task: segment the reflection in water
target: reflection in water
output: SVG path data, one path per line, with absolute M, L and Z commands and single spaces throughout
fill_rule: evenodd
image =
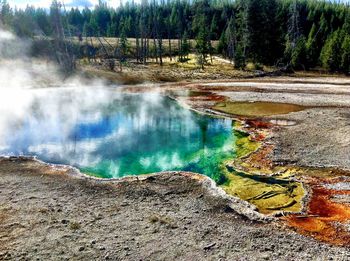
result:
M 224 182 L 222 171 L 223 161 L 234 156 L 233 145 L 235 141 L 232 130 L 232 120 L 218 119 L 196 114 L 179 106 L 176 102 L 156 94 L 122 94 L 106 89 L 51 89 L 47 90 L 28 91 L 28 99 L 23 105 L 23 112 L 13 115 L 8 112 L 2 111 L 2 115 L 12 115 L 0 118 L 1 129 L 0 134 L 0 153 L 8 155 L 38 155 L 40 159 L 54 163 L 71 164 L 90 174 L 106 178 L 150 173 L 171 170 L 182 170 L 198 172 L 209 176 L 220 182 Z

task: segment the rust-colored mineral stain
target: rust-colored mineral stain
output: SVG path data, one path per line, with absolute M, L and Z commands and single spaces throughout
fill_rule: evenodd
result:
M 307 215 L 291 215 L 285 218 L 289 226 L 293 227 L 299 232 L 303 234 L 312 236 L 319 240 L 333 244 L 346 246 L 350 246 L 350 235 L 348 225 L 349 227 L 350 213 L 350 204 L 343 204 L 332 201 L 332 197 L 336 195 L 350 195 L 350 191 L 334 190 L 327 189 L 318 185 L 312 185 L 312 195 L 308 207 Z
M 204 93 L 198 92 L 191 92 L 188 99 L 191 101 L 210 101 L 219 102 L 223 102 L 227 99 L 224 96 L 216 94 L 209 92 L 202 92 Z
M 249 125 L 249 127 L 256 129 L 268 129 L 274 126 L 274 124 L 270 122 L 266 121 L 259 120 L 255 120 L 247 119 L 246 122 L 247 125 Z
M 349 172 L 336 169 L 322 168 L 304 168 L 296 166 L 280 165 L 275 165 L 270 156 L 275 146 L 264 142 L 276 125 L 295 125 L 295 122 L 266 121 L 260 120 L 262 116 L 276 115 L 299 111 L 308 108 L 293 104 L 261 102 L 250 103 L 246 102 L 219 101 L 223 98 L 205 90 L 192 93 L 186 98 L 194 103 L 204 103 L 204 107 L 239 116 L 244 116 L 244 123 L 236 122 L 235 129 L 242 131 L 236 135 L 238 137 L 235 144 L 236 158 L 226 164 L 227 171 L 226 176 L 229 181 L 220 186 L 229 194 L 235 195 L 255 205 L 261 213 L 272 214 L 280 211 L 298 213 L 305 207 L 307 209 L 306 214 L 291 214 L 281 218 L 292 228 L 302 234 L 313 237 L 318 240 L 332 244 L 346 246 L 350 246 L 350 191 L 331 189 L 322 185 L 345 182 L 344 177 L 350 177 Z M 308 185 L 311 191 L 305 206 L 302 204 L 305 193 L 303 184 Z M 211 107 L 212 102 L 216 103 L 215 107 Z

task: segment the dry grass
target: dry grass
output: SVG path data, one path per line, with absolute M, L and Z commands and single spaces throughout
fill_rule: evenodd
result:
M 157 215 L 159 214 L 154 214 L 149 217 L 149 221 L 154 224 L 157 223 L 162 224 L 160 225 L 165 225 L 166 227 L 174 229 L 179 227 L 177 225 L 174 221 L 174 220 L 167 216 Z
M 139 84 L 145 82 L 174 82 L 186 80 L 217 80 L 237 78 L 250 76 L 255 72 L 245 70 L 245 71 L 235 69 L 229 61 L 219 57 L 215 56 L 211 59 L 208 56 L 208 63 L 204 66 L 204 70 L 202 70 L 200 65 L 197 64 L 197 59 L 195 54 L 190 54 L 187 62 L 179 62 L 178 56 L 171 59 L 168 57 L 163 57 L 163 64 L 161 67 L 156 61 L 156 59 L 148 59 L 146 66 L 130 59 L 127 64 L 123 66 L 123 70 L 121 72 L 118 63 L 117 63 L 114 71 L 111 71 L 100 59 L 94 64 L 89 65 L 85 59 L 80 61 L 80 66 L 85 73 L 90 76 L 105 79 L 110 82 L 115 83 L 128 85 L 135 84 Z
M 71 222 L 69 228 L 72 230 L 77 230 L 81 228 L 81 225 L 77 222 Z
M 105 37 L 99 37 L 101 38 L 93 37 L 89 37 L 87 38 L 83 38 L 83 39 L 82 43 L 86 43 L 90 44 L 92 43 L 96 47 L 101 47 L 101 42 L 104 46 L 109 47 L 114 47 L 114 48 L 118 45 L 119 41 L 119 38 Z M 172 39 L 170 40 L 172 51 L 173 52 L 177 52 L 179 48 L 179 41 L 176 39 Z M 169 39 L 163 39 L 162 42 L 163 47 L 165 53 L 168 53 L 170 49 L 169 48 Z M 136 39 L 134 38 L 128 38 L 128 43 L 130 48 L 133 50 L 136 48 Z M 188 41 L 193 49 L 196 45 L 196 41 L 192 39 Z M 153 39 L 149 39 L 149 43 L 150 49 L 155 48 Z M 211 41 L 213 47 L 216 48 L 218 44 L 218 41 Z M 79 41 L 77 37 L 72 37 L 72 38 L 75 43 L 79 43 Z

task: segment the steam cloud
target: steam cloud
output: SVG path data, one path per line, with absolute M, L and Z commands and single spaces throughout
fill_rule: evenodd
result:
M 30 41 L 23 40 L 18 38 L 11 33 L 0 29 L 0 152 L 6 142 L 9 130 L 14 125 L 20 126 L 26 118 L 34 116 L 29 114 L 35 105 L 35 112 L 38 112 L 48 119 L 48 122 L 58 120 L 58 117 L 70 119 L 78 116 L 81 111 L 92 104 L 98 104 L 109 99 L 105 92 L 100 91 L 103 86 L 103 81 L 93 81 L 89 84 L 94 87 L 94 93 L 87 93 L 85 86 L 79 77 L 73 77 L 69 79 L 63 79 L 55 65 L 45 60 L 35 59 L 31 58 L 27 54 L 30 47 Z M 61 99 L 71 99 L 70 107 L 65 107 Z M 55 91 L 64 92 L 60 98 Z M 52 130 L 53 126 L 47 126 L 47 131 Z
M 43 160 L 55 163 L 68 164 L 83 168 L 92 168 L 97 171 L 102 167 L 112 177 L 119 177 L 131 169 L 130 164 L 140 171 L 161 170 L 173 170 L 186 166 L 189 162 L 189 155 L 195 155 L 193 160 L 199 161 L 201 156 L 197 152 L 217 155 L 220 148 L 220 153 L 232 150 L 231 120 L 217 120 L 196 116 L 188 110 L 183 109 L 163 97 L 157 92 L 133 95 L 121 94 L 116 87 L 107 87 L 100 81 L 92 81 L 88 84 L 77 76 L 64 80 L 60 77 L 57 69 L 53 64 L 46 61 L 30 58 L 26 54 L 31 42 L 22 41 L 9 32 L 0 31 L 0 155 L 37 155 Z M 206 148 L 206 142 L 211 142 L 202 137 L 208 132 L 209 138 L 226 132 L 227 138 L 220 144 L 214 146 L 215 142 Z

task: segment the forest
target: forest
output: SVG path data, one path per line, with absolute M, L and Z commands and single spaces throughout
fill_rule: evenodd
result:
M 176 57 L 181 62 L 185 61 L 188 54 L 193 52 L 197 54 L 199 64 L 203 65 L 210 62 L 209 57 L 214 54 L 223 56 L 231 60 L 236 68 L 243 69 L 249 61 L 258 64 L 302 70 L 318 68 L 333 72 L 350 73 L 350 8 L 349 4 L 314 0 L 218 0 L 148 0 L 143 0 L 140 4 L 130 0 L 116 8 L 109 7 L 105 2 L 101 1 L 93 8 L 72 8 L 68 10 L 61 2 L 53 1 L 50 10 L 28 6 L 24 10 L 11 7 L 5 0 L 0 1 L 1 12 L 0 21 L 2 25 L 14 32 L 20 37 L 30 37 L 37 40 L 42 37 L 55 38 L 59 34 L 64 34 L 66 38 L 76 38 L 88 46 L 85 50 L 86 55 L 93 55 L 93 42 L 87 39 L 94 37 L 118 38 L 113 54 L 121 60 L 132 59 L 146 63 L 148 58 L 154 56 L 161 65 L 163 56 Z M 57 23 L 61 26 L 63 30 L 57 30 Z

